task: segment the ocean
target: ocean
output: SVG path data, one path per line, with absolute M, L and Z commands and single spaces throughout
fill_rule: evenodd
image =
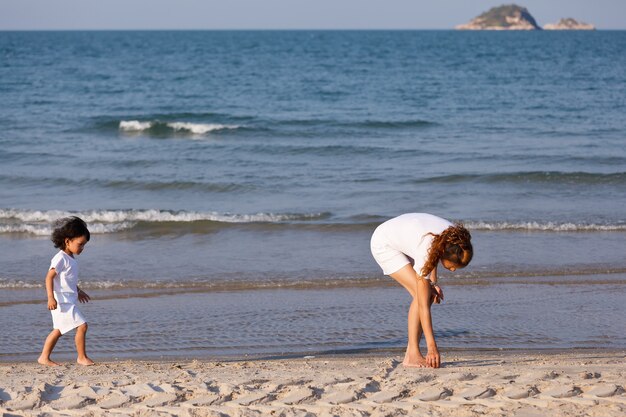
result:
M 49 239 L 53 220 L 75 214 L 86 220 L 93 236 L 79 260 L 82 286 L 94 300 L 81 308 L 90 323 L 87 346 L 92 358 L 211 357 L 234 355 L 287 355 L 400 348 L 406 344 L 407 293 L 381 272 L 369 253 L 369 237 L 379 223 L 405 212 L 425 212 L 463 223 L 472 231 L 475 255 L 468 268 L 454 272 L 439 269 L 446 302 L 433 308 L 434 331 L 441 349 L 626 347 L 626 53 L 626 31 L 561 32 L 349 31 L 81 31 L 73 32 L 0 32 L 0 323 L 6 335 L 0 339 L 0 360 L 31 360 L 37 357 L 51 325 L 43 279 L 55 250 Z M 64 336 L 55 351 L 56 357 L 73 356 L 73 338 Z

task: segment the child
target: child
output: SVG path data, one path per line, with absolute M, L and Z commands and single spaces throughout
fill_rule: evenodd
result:
M 85 222 L 77 217 L 68 217 L 57 221 L 51 238 L 55 247 L 61 250 L 52 258 L 50 268 L 45 278 L 48 301 L 48 309 L 52 311 L 53 329 L 46 339 L 41 355 L 38 359 L 38 363 L 50 366 L 58 366 L 59 364 L 51 360 L 50 356 L 59 338 L 64 334 L 76 328 L 75 342 L 78 355 L 77 363 L 81 365 L 93 365 L 94 363 L 85 353 L 85 337 L 88 326 L 82 314 L 76 305 L 78 301 L 85 303 L 89 301 L 90 297 L 78 287 L 78 266 L 74 256 L 82 253 L 85 245 L 90 239 L 90 233 Z
M 434 337 L 430 309 L 433 302 L 438 303 L 443 299 L 443 293 L 437 282 L 437 265 L 439 261 L 447 269 L 451 271 L 467 266 L 473 257 L 470 232 L 460 224 L 453 224 L 446 220 L 433 215 L 422 213 L 409 213 L 389 220 L 378 226 L 371 239 L 371 251 L 376 261 L 386 275 L 390 275 L 410 293 L 413 299 L 408 313 L 408 345 L 403 364 L 407 367 L 429 367 L 438 368 L 440 364 L 440 357 Z M 418 346 L 423 331 L 425 336 L 428 351 L 426 357 L 422 356 Z

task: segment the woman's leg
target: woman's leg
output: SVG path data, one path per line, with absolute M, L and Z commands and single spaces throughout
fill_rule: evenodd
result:
M 86 355 L 85 342 L 85 338 L 88 327 L 87 323 L 84 323 L 76 328 L 75 342 L 78 355 L 77 363 L 83 365 L 92 365 L 95 363 Z
M 42 352 L 37 362 L 43 365 L 54 366 L 58 366 L 59 364 L 51 360 L 50 356 L 58 340 L 61 336 L 61 332 L 57 329 L 54 329 L 46 338 Z
M 404 287 L 408 291 L 412 298 L 411 305 L 408 314 L 408 345 L 404 361 L 404 365 L 409 366 L 426 366 L 425 359 L 419 350 L 419 343 L 422 333 L 422 328 L 419 316 L 419 307 L 417 299 L 417 294 L 418 276 L 410 264 L 404 265 L 404 267 L 390 275 L 394 279 Z

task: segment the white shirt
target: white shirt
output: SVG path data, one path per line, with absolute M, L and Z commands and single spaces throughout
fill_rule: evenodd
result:
M 56 272 L 53 282 L 53 290 L 55 299 L 60 303 L 70 303 L 75 304 L 78 300 L 78 292 L 77 288 L 78 280 L 78 265 L 75 259 L 61 250 L 51 259 L 50 269 L 54 268 Z
M 430 233 L 438 235 L 453 224 L 447 220 L 430 214 L 422 213 L 407 213 L 391 219 L 381 224 L 378 228 L 386 238 L 388 246 L 406 255 L 414 260 L 413 268 L 417 273 L 421 277 L 421 271 L 427 259 L 429 249 L 432 243 L 433 237 Z

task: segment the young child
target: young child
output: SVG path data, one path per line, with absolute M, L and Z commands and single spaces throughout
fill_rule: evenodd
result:
M 51 239 L 55 247 L 61 250 L 52 258 L 50 267 L 45 279 L 48 302 L 48 309 L 52 312 L 53 330 L 47 337 L 41 354 L 37 363 L 50 366 L 58 366 L 59 364 L 51 360 L 50 356 L 59 338 L 64 334 L 76 328 L 75 342 L 78 355 L 77 363 L 81 365 L 91 365 L 95 363 L 86 355 L 85 346 L 85 338 L 88 326 L 77 305 L 77 300 L 84 304 L 90 300 L 90 296 L 78 287 L 78 266 L 74 256 L 81 254 L 86 244 L 90 239 L 90 233 L 85 222 L 77 217 L 70 217 L 57 220 Z
M 371 252 L 385 274 L 391 276 L 407 290 L 413 298 L 408 315 L 408 345 L 403 364 L 407 367 L 429 367 L 438 368 L 440 364 L 440 356 L 434 336 L 431 317 L 431 306 L 433 302 L 438 304 L 443 298 L 443 293 L 437 282 L 437 266 L 439 262 L 447 269 L 451 271 L 467 266 L 472 259 L 473 251 L 470 232 L 462 224 L 453 224 L 446 220 L 433 215 L 422 213 L 408 213 L 389 220 L 378 226 L 371 239 Z M 423 356 L 419 349 L 419 342 L 423 332 L 427 343 L 427 357 Z

